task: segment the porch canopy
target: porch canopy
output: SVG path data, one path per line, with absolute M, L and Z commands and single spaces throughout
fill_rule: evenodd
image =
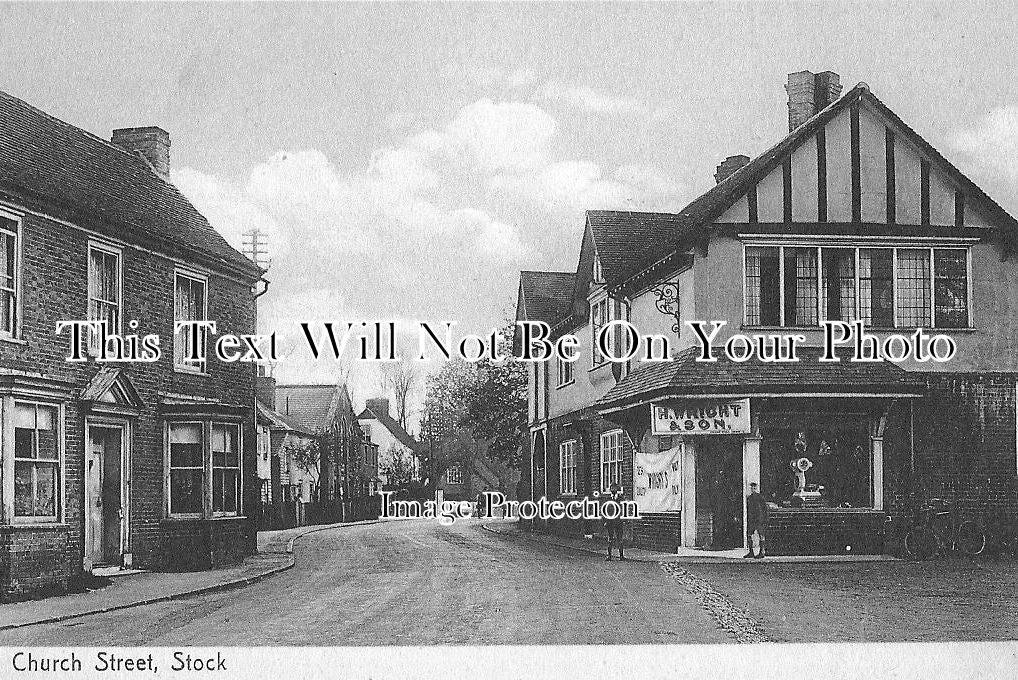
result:
M 764 362 L 755 357 L 745 362 L 734 362 L 722 351 L 716 352 L 717 362 L 703 362 L 695 360 L 701 355 L 696 346 L 678 352 L 672 361 L 646 364 L 635 369 L 607 392 L 595 405 L 600 414 L 616 421 L 622 412 L 663 399 L 710 397 L 734 398 L 751 397 L 774 397 L 807 398 L 811 397 L 886 398 L 920 397 L 926 387 L 923 378 L 888 361 L 868 362 L 851 362 L 846 353 L 838 353 L 839 362 L 820 362 L 821 347 L 798 348 L 798 362 Z

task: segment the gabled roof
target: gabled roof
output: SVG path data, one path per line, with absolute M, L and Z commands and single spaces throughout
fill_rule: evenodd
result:
M 546 322 L 551 325 L 564 314 L 568 312 L 572 301 L 575 273 L 568 272 L 521 271 L 520 287 L 528 319 Z
M 145 405 L 129 377 L 121 368 L 108 365 L 103 365 L 80 392 L 80 399 L 85 402 L 94 402 L 136 410 L 142 410 Z
M 706 236 L 712 227 L 711 222 L 752 189 L 754 185 L 840 113 L 859 101 L 864 101 L 873 107 L 903 133 L 904 137 L 940 166 L 966 193 L 976 199 L 993 219 L 1008 230 L 1012 246 L 1018 241 L 1018 222 L 1006 211 L 875 96 L 865 83 L 860 83 L 802 125 L 787 134 L 783 139 L 681 209 L 677 214 L 668 216 L 671 232 L 662 224 L 656 232 L 647 233 L 648 241 L 632 245 L 635 251 L 642 253 L 643 263 L 625 277 L 635 275 L 642 269 L 672 254 L 675 250 L 687 248 L 697 240 Z M 625 220 L 626 213 L 614 213 L 616 221 Z M 602 269 L 607 265 L 602 258 Z
M 334 421 L 343 402 L 345 388 L 332 384 L 302 384 L 298 385 L 276 385 L 276 402 L 277 412 L 286 418 L 304 432 L 317 433 L 327 430 Z
M 719 351 L 717 362 L 701 362 L 696 360 L 700 353 L 699 347 L 690 347 L 676 354 L 673 361 L 649 364 L 636 369 L 613 387 L 595 404 L 601 412 L 612 411 L 661 398 L 716 394 L 728 396 L 762 393 L 801 393 L 876 394 L 921 396 L 922 378 L 890 362 L 851 362 L 839 352 L 840 362 L 819 362 L 820 348 L 808 347 L 798 349 L 799 362 L 763 362 L 755 357 L 743 363 L 735 362 Z
M 627 279 L 662 258 L 662 246 L 672 244 L 685 238 L 691 230 L 691 223 L 680 215 L 664 213 L 592 210 L 587 212 L 586 217 L 606 283 L 611 287 Z
M 376 420 L 380 423 L 401 443 L 412 451 L 416 452 L 418 447 L 416 440 L 387 413 L 374 410 L 366 407 L 357 417 L 358 420 L 368 420 L 372 419 Z
M 27 207 L 110 236 L 136 242 L 141 241 L 162 253 L 191 260 L 197 258 L 212 266 L 219 266 L 254 280 L 261 276 L 262 270 L 229 245 L 173 184 L 158 176 L 143 158 L 49 115 L 6 93 L 0 91 L 0 194 Z
M 306 436 L 313 436 L 312 432 L 305 431 L 297 422 L 288 417 L 273 410 L 260 401 L 256 401 L 258 421 L 268 426 L 272 429 L 278 429 Z

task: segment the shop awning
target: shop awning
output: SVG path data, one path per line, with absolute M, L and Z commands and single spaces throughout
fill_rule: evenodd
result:
M 679 353 L 669 362 L 643 364 L 616 384 L 595 406 L 602 415 L 662 399 L 706 397 L 881 397 L 890 398 L 923 396 L 926 381 L 919 375 L 905 370 L 890 362 L 850 362 L 845 356 L 838 362 L 819 362 L 821 348 L 799 348 L 799 361 L 782 363 L 762 362 L 755 358 L 742 363 L 735 362 L 719 351 L 717 362 L 698 362 L 699 348 L 691 347 Z

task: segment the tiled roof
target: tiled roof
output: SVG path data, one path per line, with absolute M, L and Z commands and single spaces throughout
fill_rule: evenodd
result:
M 27 207 L 116 238 L 144 243 L 161 252 L 186 259 L 200 259 L 212 266 L 222 266 L 234 272 L 257 279 L 262 271 L 227 243 L 174 185 L 158 176 L 143 158 L 51 116 L 4 92 L 0 92 L 0 193 Z
M 381 423 L 394 437 L 410 450 L 416 452 L 418 447 L 416 440 L 394 419 L 387 413 L 374 410 L 370 408 L 365 408 L 357 417 L 358 420 L 374 419 Z
M 277 411 L 304 432 L 317 433 L 328 429 L 341 399 L 341 388 L 335 385 L 324 384 L 322 385 L 276 385 L 276 403 Z
M 298 434 L 313 436 L 312 432 L 306 431 L 293 419 L 271 409 L 260 401 L 257 401 L 257 413 L 259 421 L 273 429 L 277 428 L 294 432 Z
M 718 362 L 695 361 L 700 353 L 698 347 L 691 347 L 678 353 L 671 362 L 645 364 L 633 371 L 611 389 L 596 405 L 602 411 L 613 410 L 659 398 L 673 396 L 722 394 L 727 395 L 747 395 L 763 393 L 916 394 L 923 384 L 922 379 L 890 362 L 851 362 L 839 352 L 840 362 L 819 362 L 820 348 L 800 348 L 798 352 L 799 361 L 787 363 L 762 362 L 755 358 L 743 363 L 732 362 L 722 350 L 717 352 Z
M 662 258 L 673 250 L 673 246 L 687 237 L 693 228 L 691 222 L 679 214 L 591 210 L 587 212 L 587 218 L 606 282 L 611 286 L 621 282 Z
M 551 324 L 569 312 L 575 279 L 575 274 L 570 272 L 521 271 L 521 283 L 525 305 L 529 320 L 543 321 Z

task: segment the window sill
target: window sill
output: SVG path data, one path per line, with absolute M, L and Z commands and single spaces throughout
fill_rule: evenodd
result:
M 174 372 L 179 373 L 193 375 L 203 376 L 207 376 L 208 374 L 207 369 L 199 369 L 188 366 L 180 365 L 174 365 Z
M 0 525 L 0 529 L 9 530 L 53 530 L 70 529 L 70 524 L 56 520 L 44 520 L 34 521 L 24 518 L 15 518 L 11 523 Z
M 594 372 L 604 368 L 610 366 L 612 362 L 607 361 L 603 361 L 603 362 L 594 366 L 588 369 L 588 373 Z
M 575 379 L 568 382 L 560 384 L 556 386 L 556 389 L 561 389 L 569 386 L 574 384 L 575 383 Z
M 18 345 L 28 346 L 28 341 L 24 339 L 6 336 L 0 336 L 0 342 Z

